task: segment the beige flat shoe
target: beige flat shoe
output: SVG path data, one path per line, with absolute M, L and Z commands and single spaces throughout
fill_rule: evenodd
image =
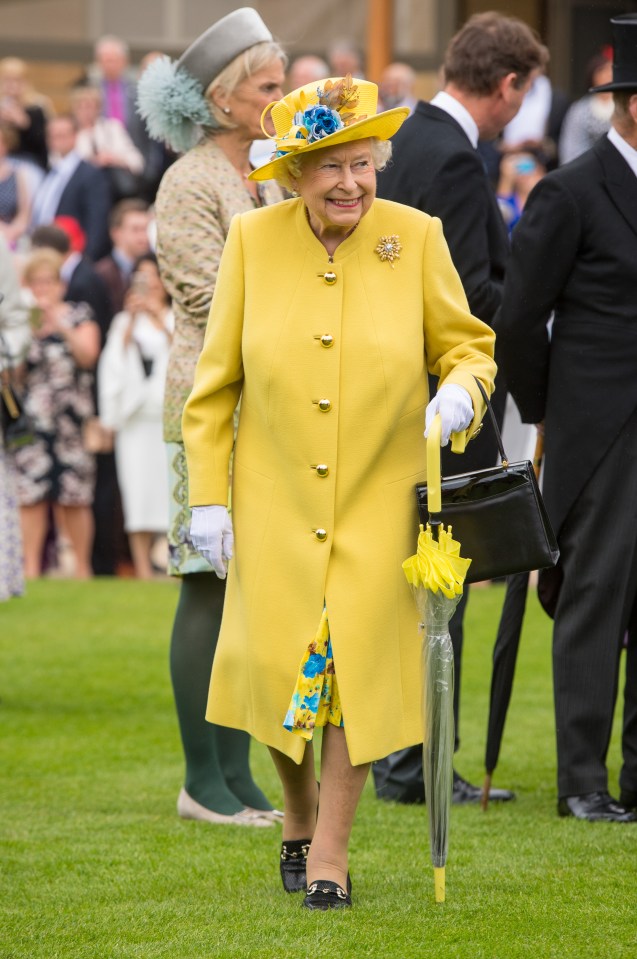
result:
M 179 794 L 177 802 L 177 809 L 180 819 L 203 821 L 213 824 L 221 824 L 260 827 L 269 827 L 273 825 L 274 821 L 263 817 L 263 814 L 252 810 L 245 809 L 232 815 L 223 815 L 208 809 L 197 802 L 182 788 Z
M 282 823 L 284 816 L 284 812 L 277 809 L 267 810 L 259 810 L 252 807 L 246 807 L 246 811 L 254 814 L 259 817 L 274 823 Z

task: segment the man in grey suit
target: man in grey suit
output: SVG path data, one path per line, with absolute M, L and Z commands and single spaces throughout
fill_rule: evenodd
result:
M 637 13 L 613 18 L 614 50 L 613 82 L 597 89 L 613 91 L 614 111 L 610 133 L 579 158 L 546 176 L 533 190 L 514 233 L 501 310 L 494 324 L 498 335 L 499 360 L 525 423 L 545 423 L 544 498 L 562 552 L 557 568 L 540 574 L 540 599 L 554 617 L 553 664 L 557 742 L 559 814 L 589 821 L 637 822 Z M 626 673 L 619 803 L 609 793 L 606 761 L 617 694 L 621 651 L 626 645 Z M 554 316 L 550 338 L 546 326 L 552 311 Z
M 393 158 L 387 169 L 378 176 L 378 196 L 413 206 L 441 219 L 445 236 L 455 265 L 463 284 L 472 313 L 490 325 L 501 302 L 505 265 L 509 249 L 507 231 L 478 149 L 478 139 L 493 140 L 517 113 L 535 75 L 545 66 L 549 54 L 530 28 L 518 19 L 493 12 L 472 16 L 451 40 L 444 58 L 444 89 L 430 102 L 421 101 L 393 139 Z M 485 422 L 481 435 L 460 456 L 443 451 L 442 464 L 445 475 L 494 466 L 498 456 L 495 434 L 490 422 Z M 467 587 L 449 626 L 454 650 L 456 749 L 458 742 L 460 675 L 464 611 L 469 594 Z M 478 803 L 482 790 L 454 772 L 453 802 L 458 803 Z M 501 376 L 497 378 L 493 404 L 497 419 L 502 423 L 507 390 Z M 404 781 L 378 790 L 379 795 L 400 800 L 405 778 L 413 779 L 412 772 L 396 772 Z M 512 792 L 493 789 L 489 795 L 492 800 L 512 799 Z M 418 747 L 414 747 L 412 755 L 421 771 Z M 380 766 L 374 769 L 378 789 Z

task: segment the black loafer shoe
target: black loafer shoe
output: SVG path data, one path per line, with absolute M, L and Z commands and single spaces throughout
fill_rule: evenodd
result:
M 288 840 L 282 843 L 280 858 L 280 871 L 284 889 L 289 893 L 306 890 L 306 863 L 311 842 L 310 838 L 301 840 Z
M 311 884 L 303 901 L 302 906 L 309 909 L 325 911 L 332 909 L 348 908 L 352 906 L 351 891 L 351 880 L 348 873 L 347 882 L 347 892 L 335 882 L 327 880 L 319 880 Z
M 630 811 L 637 811 L 637 790 L 622 789 L 620 793 L 619 804 Z
M 482 796 L 482 789 L 470 783 L 453 770 L 453 780 L 452 803 L 457 805 L 466 804 L 479 804 Z M 489 802 L 503 802 L 510 801 L 515 799 L 515 793 L 509 790 L 493 788 L 489 790 Z
M 622 823 L 637 822 L 637 813 L 628 810 L 614 799 L 606 792 L 601 791 L 580 795 L 560 798 L 558 802 L 558 814 L 562 817 L 573 817 L 591 822 L 618 822 Z

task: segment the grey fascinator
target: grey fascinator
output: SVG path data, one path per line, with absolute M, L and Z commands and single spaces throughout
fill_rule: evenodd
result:
M 185 152 L 195 145 L 201 135 L 201 127 L 216 126 L 208 106 L 201 83 L 178 65 L 178 61 L 171 61 L 166 55 L 153 60 L 139 79 L 137 95 L 137 111 L 145 121 L 148 133 L 152 139 L 165 142 L 176 152 Z
M 257 12 L 253 8 L 245 7 L 234 11 L 215 23 L 191 44 L 177 62 L 165 56 L 154 59 L 138 81 L 137 112 L 144 119 L 150 138 L 165 142 L 176 152 L 185 152 L 195 145 L 201 135 L 201 128 L 218 128 L 205 96 L 205 92 L 213 80 L 240 54 L 259 43 L 272 41 L 272 35 Z

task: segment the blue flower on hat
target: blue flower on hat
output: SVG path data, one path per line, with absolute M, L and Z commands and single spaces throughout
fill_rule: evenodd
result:
M 307 129 L 308 133 L 307 140 L 309 144 L 332 134 L 344 126 L 343 122 L 337 111 L 321 105 L 318 105 L 307 108 L 303 114 L 303 126 Z

